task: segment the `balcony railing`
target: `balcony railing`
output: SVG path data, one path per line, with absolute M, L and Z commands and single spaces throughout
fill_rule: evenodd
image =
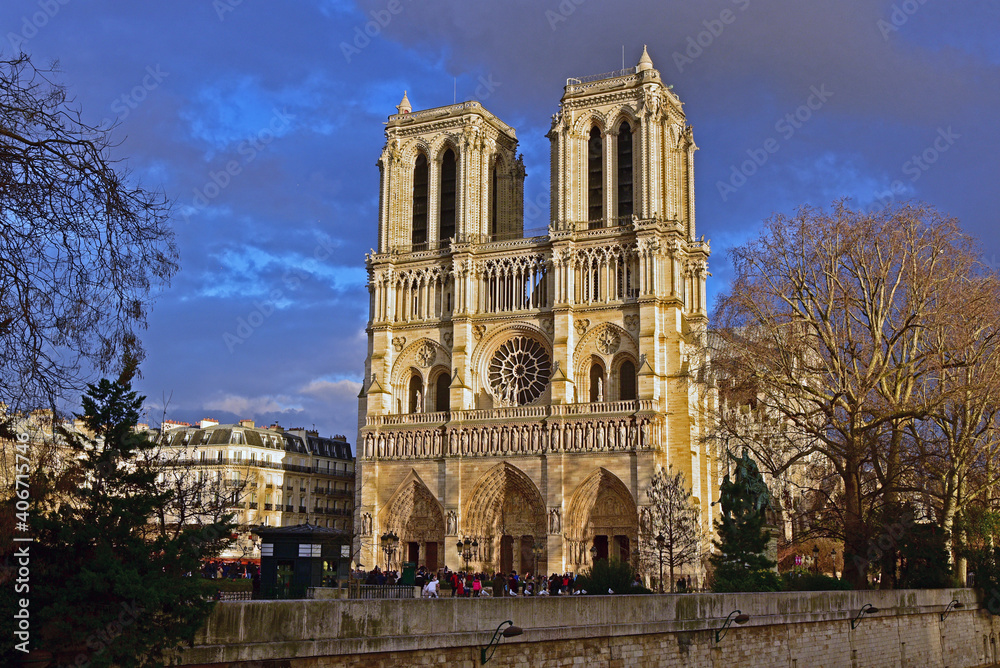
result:
M 258 502 L 250 502 L 248 505 L 249 509 L 256 510 L 257 510 L 258 506 Z
M 271 511 L 273 508 L 273 504 L 269 503 L 265 503 L 264 506 L 264 510 L 267 511 Z
M 555 404 L 548 406 L 525 406 L 444 412 L 382 415 L 366 416 L 366 426 L 416 425 L 429 423 L 494 421 L 509 419 L 535 419 L 553 416 L 562 416 L 617 413 L 622 414 L 630 414 L 638 412 L 654 411 L 656 407 L 656 400 L 638 400 L 568 404 Z M 429 421 L 426 416 L 434 416 Z
M 285 508 L 285 512 L 293 512 L 293 506 L 291 505 L 286 505 Z

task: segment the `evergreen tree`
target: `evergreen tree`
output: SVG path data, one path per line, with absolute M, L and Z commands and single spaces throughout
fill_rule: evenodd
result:
M 709 558 L 715 567 L 713 590 L 717 592 L 750 591 L 777 591 L 782 588 L 780 579 L 774 569 L 775 563 L 765 556 L 769 536 L 763 531 L 766 519 L 765 513 L 770 505 L 770 495 L 756 464 L 745 451 L 736 464 L 735 479 L 731 480 L 728 472 L 720 486 L 721 518 L 715 523 L 720 538 L 714 544 L 718 551 Z
M 31 491 L 31 629 L 31 648 L 51 652 L 58 664 L 101 666 L 116 665 L 145 666 L 162 665 L 174 649 L 192 639 L 215 605 L 200 574 L 202 560 L 216 556 L 228 541 L 233 526 L 228 520 L 168 533 L 149 520 L 172 495 L 157 488 L 158 468 L 151 456 L 156 446 L 147 435 L 135 430 L 144 398 L 132 391 L 127 375 L 117 382 L 103 381 L 89 387 L 82 404 L 86 438 L 63 429 L 63 436 L 74 454 L 63 471 L 39 477 Z

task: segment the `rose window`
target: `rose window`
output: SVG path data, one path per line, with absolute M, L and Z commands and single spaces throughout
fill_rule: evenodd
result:
M 514 406 L 530 404 L 539 398 L 549 381 L 551 365 L 549 355 L 541 343 L 529 337 L 517 336 L 503 343 L 494 354 L 489 364 L 488 375 L 490 387 L 494 396 L 502 406 Z

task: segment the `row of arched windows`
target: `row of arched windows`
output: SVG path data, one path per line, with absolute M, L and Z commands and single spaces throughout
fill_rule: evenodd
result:
M 600 227 L 604 216 L 604 147 L 602 133 L 599 127 L 594 126 L 591 130 L 587 147 L 587 190 L 588 220 L 591 228 Z M 629 218 L 634 212 L 633 186 L 633 142 L 631 125 L 624 121 L 618 129 L 616 147 L 617 183 L 617 198 L 615 218 Z
M 589 401 L 593 403 L 611 401 L 628 401 L 637 399 L 637 377 L 635 365 L 630 359 L 626 359 L 619 364 L 612 365 L 611 378 L 606 377 L 604 366 L 596 360 L 591 364 L 589 375 Z
M 442 155 L 439 196 L 438 241 L 446 241 L 456 235 L 456 223 L 458 203 L 457 172 L 457 157 L 453 149 L 449 148 Z M 430 187 L 429 161 L 424 153 L 420 151 L 415 162 L 413 174 L 411 244 L 417 246 L 428 242 Z M 498 167 L 499 157 L 490 167 L 490 217 L 489 228 L 492 235 L 497 236 L 499 211 L 498 200 Z
M 441 370 L 430 383 L 427 394 L 432 396 L 425 397 L 422 377 L 414 370 L 410 378 L 408 387 L 406 413 L 450 411 L 450 377 L 447 370 Z

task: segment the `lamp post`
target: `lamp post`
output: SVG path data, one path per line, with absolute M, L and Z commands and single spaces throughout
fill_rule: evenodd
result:
M 813 553 L 813 565 L 814 573 L 819 574 L 819 564 L 818 560 L 819 554 L 819 548 L 815 543 L 812 551 Z
M 836 564 L 836 555 L 837 553 L 835 549 L 830 552 L 831 566 L 831 575 L 836 578 L 837 577 Z
M 479 545 L 477 540 L 473 538 L 473 540 L 466 536 L 464 540 L 459 540 L 456 545 L 459 556 L 465 561 L 465 570 L 468 571 L 469 567 L 469 562 L 477 557 Z
M 538 564 L 541 557 L 545 548 L 545 544 L 541 540 L 537 540 L 534 544 L 532 549 L 535 560 L 534 570 L 536 575 L 538 574 Z
M 399 537 L 394 532 L 388 531 L 381 536 L 380 541 L 381 546 L 386 558 L 386 571 L 390 570 L 390 564 L 399 544 Z
M 659 591 L 662 595 L 664 591 L 663 584 L 663 552 L 665 545 L 665 538 L 661 532 L 655 539 L 656 541 L 659 559 Z

